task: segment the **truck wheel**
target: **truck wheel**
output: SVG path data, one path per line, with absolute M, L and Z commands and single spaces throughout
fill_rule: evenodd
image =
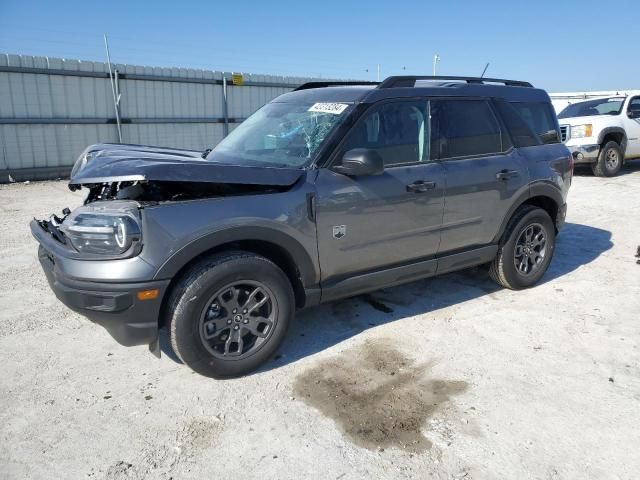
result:
M 555 248 L 555 231 L 553 223 L 549 215 L 545 210 L 530 205 L 526 205 L 518 209 L 510 221 L 505 232 L 496 257 L 491 264 L 489 272 L 492 279 L 501 286 L 516 290 L 531 287 L 541 279 L 550 264 Z
M 596 163 L 592 165 L 593 174 L 599 177 L 610 177 L 616 175 L 620 170 L 622 166 L 623 160 L 622 152 L 620 146 L 614 141 L 608 141 L 601 150 Z
M 295 302 L 292 286 L 284 272 L 268 259 L 250 252 L 233 251 L 210 257 L 190 268 L 175 285 L 169 298 L 166 311 L 166 322 L 171 345 L 178 357 L 193 370 L 205 376 L 216 378 L 239 376 L 255 369 L 272 356 L 285 336 L 288 325 L 294 314 Z

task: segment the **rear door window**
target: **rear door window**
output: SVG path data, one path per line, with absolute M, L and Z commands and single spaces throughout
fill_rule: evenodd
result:
M 500 127 L 494 114 L 487 100 L 456 100 L 434 100 L 431 104 L 432 138 L 431 147 L 433 157 L 442 159 L 501 153 L 503 149 Z

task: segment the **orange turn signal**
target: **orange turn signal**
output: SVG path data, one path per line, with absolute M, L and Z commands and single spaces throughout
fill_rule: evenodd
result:
M 137 298 L 142 301 L 155 299 L 158 297 L 159 293 L 159 289 L 152 289 L 150 290 L 145 290 L 137 292 Z

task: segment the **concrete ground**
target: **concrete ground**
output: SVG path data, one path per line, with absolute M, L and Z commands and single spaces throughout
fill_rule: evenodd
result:
M 159 361 L 143 347 L 121 348 L 100 328 L 64 308 L 50 291 L 36 259 L 36 245 L 27 228 L 28 220 L 80 204 L 81 197 L 68 191 L 64 182 L 0 185 L 0 479 L 150 478 L 337 479 L 386 478 L 632 479 L 640 472 L 640 269 L 633 254 L 640 243 L 640 165 L 635 164 L 611 180 L 578 175 L 570 192 L 568 222 L 559 238 L 555 258 L 541 285 L 521 293 L 498 289 L 482 270 L 463 271 L 316 308 L 299 315 L 278 355 L 259 372 L 240 379 L 217 381 L 198 376 L 166 355 Z

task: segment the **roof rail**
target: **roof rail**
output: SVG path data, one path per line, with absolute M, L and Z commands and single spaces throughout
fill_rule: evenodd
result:
M 392 76 L 387 78 L 379 84 L 378 88 L 411 87 L 415 86 L 416 81 L 421 80 L 443 80 L 464 81 L 467 83 L 479 84 L 490 83 L 501 83 L 507 86 L 530 87 L 534 87 L 531 83 L 523 81 L 478 77 L 452 76 Z
M 315 88 L 321 88 L 335 86 L 358 86 L 375 85 L 379 85 L 380 82 L 366 81 L 325 81 L 327 82 L 319 81 L 315 81 L 313 82 L 308 82 L 301 85 L 294 89 L 293 91 L 297 91 Z

